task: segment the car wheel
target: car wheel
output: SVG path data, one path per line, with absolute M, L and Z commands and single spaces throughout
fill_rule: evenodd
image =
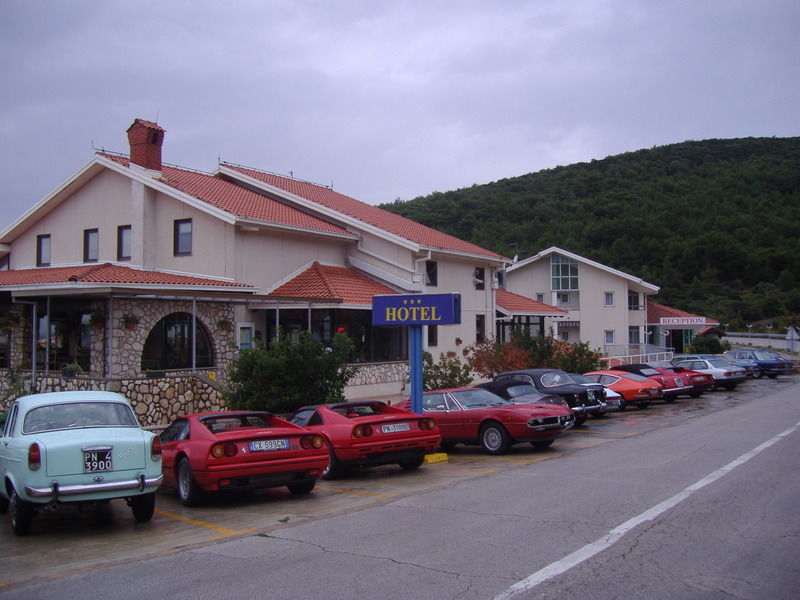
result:
M 310 493 L 314 488 L 316 484 L 316 480 L 312 480 L 308 481 L 305 481 L 301 483 L 293 484 L 287 486 L 289 490 L 292 495 L 302 495 Z
M 539 449 L 543 449 L 548 447 L 552 445 L 554 441 L 554 440 L 550 439 L 552 440 L 542 441 L 532 441 L 530 442 L 533 447 Z
M 778 375 L 777 373 L 770 373 L 766 375 L 771 379 L 775 379 Z M 762 374 L 763 376 L 763 373 Z
M 639 410 L 645 409 L 649 406 L 650 402 L 651 401 L 638 401 L 640 402 L 636 402 L 636 405 Z
M 134 518 L 137 523 L 145 523 L 151 521 L 155 508 L 155 492 L 154 492 L 131 497 L 129 502 Z
M 3 496 L 0 496 L 0 514 L 4 514 L 8 511 L 9 505 L 9 499 Z
M 424 460 L 424 455 L 416 458 L 408 460 L 402 461 L 399 463 L 400 467 L 404 470 L 414 470 L 419 468 L 423 464 Z
M 627 408 L 627 404 L 626 400 L 622 399 L 620 402 L 619 407 L 619 412 L 624 412 Z
M 734 390 L 737 386 L 737 384 L 733 383 L 735 384 L 724 384 L 724 388 L 729 391 L 730 391 Z
M 505 453 L 510 445 L 510 437 L 503 426 L 496 422 L 489 422 L 482 427 L 480 433 L 480 442 L 485 451 L 490 454 L 497 455 Z
M 21 536 L 27 535 L 30 530 L 32 521 L 34 514 L 34 509 L 32 505 L 19 497 L 15 489 L 12 492 L 9 504 L 11 516 L 11 523 L 13 531 L 16 535 Z
M 326 480 L 334 480 L 343 476 L 346 470 L 342 463 L 337 458 L 332 448 L 329 451 L 330 458 L 328 466 L 323 471 L 322 477 Z
M 177 486 L 178 496 L 184 506 L 195 506 L 201 503 L 204 497 L 203 491 L 197 483 L 193 476 L 191 467 L 188 459 L 184 457 L 180 459 L 177 472 Z
M 575 421 L 574 425 L 577 426 L 581 425 L 585 423 L 588 417 L 584 414 L 575 417 Z
M 753 378 L 759 379 L 763 377 L 764 376 L 764 372 L 760 370 L 758 371 L 754 371 L 752 375 Z

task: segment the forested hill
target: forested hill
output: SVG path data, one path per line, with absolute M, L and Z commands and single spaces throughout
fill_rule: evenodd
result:
M 727 322 L 732 328 L 771 318 L 776 326 L 798 324 L 800 312 L 800 137 L 726 139 L 693 141 L 641 150 L 452 191 L 382 205 L 383 208 L 510 257 L 517 253 L 521 259 L 554 245 L 637 276 L 662 288 L 655 301 Z

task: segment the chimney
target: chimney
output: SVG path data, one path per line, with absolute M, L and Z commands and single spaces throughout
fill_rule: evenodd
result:
M 136 118 L 127 131 L 130 148 L 130 162 L 148 170 L 160 172 L 162 167 L 161 156 L 161 151 L 165 130 L 156 124 L 142 119 Z

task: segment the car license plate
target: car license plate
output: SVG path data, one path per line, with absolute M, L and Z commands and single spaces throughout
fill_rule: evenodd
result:
M 381 431 L 384 433 L 390 433 L 410 431 L 410 423 L 392 423 L 388 424 L 383 424 L 381 427 Z
M 108 472 L 113 470 L 112 457 L 112 448 L 99 448 L 95 449 L 83 449 L 84 461 L 84 473 Z
M 249 446 L 251 452 L 258 452 L 289 449 L 290 445 L 288 439 L 272 439 L 270 440 L 266 440 L 250 441 Z

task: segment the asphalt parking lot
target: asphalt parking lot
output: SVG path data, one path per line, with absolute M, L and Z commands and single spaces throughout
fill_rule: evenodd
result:
M 21 538 L 13 535 L 7 515 L 0 516 L 0 553 L 4 566 L 2 587 L 20 586 L 28 582 L 59 578 L 112 565 L 208 545 L 238 537 L 265 535 L 280 528 L 343 513 L 353 512 L 365 507 L 507 470 L 535 467 L 538 462 L 556 460 L 566 454 L 590 451 L 593 447 L 648 433 L 767 395 L 770 390 L 795 380 L 799 375 L 784 378 L 748 381 L 733 392 L 713 392 L 696 399 L 681 398 L 673 404 L 656 403 L 646 410 L 631 409 L 623 413 L 611 413 L 603 419 L 590 419 L 585 425 L 571 430 L 546 450 L 537 450 L 524 443 L 514 446 L 506 456 L 488 456 L 477 447 L 458 446 L 437 462 L 431 462 L 415 472 L 402 471 L 399 467 L 389 466 L 360 470 L 338 481 L 320 481 L 310 496 L 294 497 L 281 488 L 248 495 L 215 497 L 206 505 L 193 508 L 183 507 L 170 489 L 159 491 L 155 516 L 150 523 L 136 525 L 124 501 L 114 501 L 98 510 L 80 510 L 62 506 L 51 512 L 42 513 L 34 520 L 31 535 Z

